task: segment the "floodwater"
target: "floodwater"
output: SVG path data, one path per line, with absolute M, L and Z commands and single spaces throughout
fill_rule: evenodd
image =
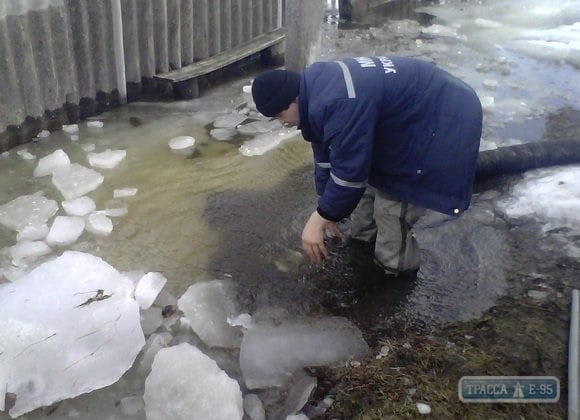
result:
M 356 267 L 344 245 L 333 241 L 331 258 L 318 268 L 310 265 L 300 250 L 300 235 L 304 222 L 316 205 L 310 146 L 298 136 L 261 156 L 247 157 L 240 154 L 241 136 L 232 141 L 218 141 L 208 136 L 214 117 L 234 111 L 245 99 L 242 89 L 255 75 L 247 74 L 190 101 L 167 103 L 133 103 L 98 117 L 105 126 L 91 129 L 82 122 L 77 142 L 64 132 L 53 132 L 49 138 L 20 147 L 39 157 L 63 148 L 73 162 L 86 163 L 85 145 L 95 144 L 95 150 L 126 149 L 128 157 L 115 169 L 103 171 L 105 183 L 91 195 L 100 209 L 127 206 L 129 214 L 114 219 L 114 233 L 102 238 L 86 233 L 71 248 L 100 256 L 119 271 L 159 271 L 168 279 L 166 290 L 179 297 L 192 283 L 231 277 L 239 286 L 239 303 L 242 311 L 252 313 L 271 308 L 292 315 L 323 314 L 347 316 L 359 325 L 371 345 L 388 328 L 394 317 L 403 316 L 428 328 L 432 323 L 477 317 L 502 295 L 521 293 L 537 283 L 557 291 L 573 281 L 562 267 L 573 261 L 562 249 L 563 241 L 577 241 L 564 231 L 544 233 L 540 221 L 512 221 L 497 209 L 497 202 L 508 195 L 516 177 L 498 179 L 479 188 L 470 210 L 455 221 L 431 212 L 416 226 L 423 262 L 417 281 L 384 285 L 371 269 Z M 523 35 L 513 36 L 523 23 L 517 19 L 517 7 L 527 12 L 533 6 L 539 10 L 543 2 L 510 2 L 512 14 L 497 14 L 502 2 L 447 2 L 442 5 L 411 2 L 391 2 L 392 6 L 374 12 L 364 21 L 342 26 L 330 19 L 325 24 L 322 60 L 343 56 L 397 54 L 421 57 L 441 65 L 469 82 L 479 93 L 486 111 L 482 149 L 524 142 L 579 136 L 579 64 L 568 57 L 539 56 L 517 46 Z M 0 200 L 2 204 L 24 194 L 44 190 L 47 197 L 61 201 L 48 178 L 31 178 L 37 160 L 23 160 L 12 150 L 9 157 L 0 158 Z M 173 137 L 192 134 L 197 140 L 196 152 L 190 156 L 171 153 L 167 143 Z M 103 399 L 124 393 L 143 391 L 129 376 L 109 390 L 100 391 Z M 14 233 L 0 226 L 0 250 L 15 243 Z M 114 188 L 138 188 L 136 196 L 112 200 Z M 505 16 L 501 28 L 475 23 L 474 17 L 491 21 Z M 421 31 L 429 25 L 441 25 L 440 31 L 456 29 L 460 35 Z M 529 30 L 542 28 L 551 20 L 546 18 L 528 22 Z M 98 411 L 99 398 L 82 397 L 85 405 Z M 562 2 L 562 15 L 574 13 L 573 2 Z M 557 8 L 546 0 L 545 7 Z M 2 266 L 10 263 L 3 255 Z

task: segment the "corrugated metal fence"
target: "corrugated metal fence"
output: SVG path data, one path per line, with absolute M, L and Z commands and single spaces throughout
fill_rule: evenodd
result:
M 0 0 L 0 152 L 28 141 L 43 129 L 57 129 L 63 124 L 77 121 L 123 103 L 126 94 L 130 100 L 152 85 L 153 75 L 176 69 L 218 54 L 282 26 L 283 0 Z

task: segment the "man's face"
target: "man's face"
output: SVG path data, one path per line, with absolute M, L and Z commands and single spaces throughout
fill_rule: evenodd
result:
M 293 127 L 298 126 L 300 121 L 299 114 L 299 109 L 297 99 L 291 103 L 287 109 L 283 111 L 276 115 L 276 117 L 281 124 L 286 127 Z

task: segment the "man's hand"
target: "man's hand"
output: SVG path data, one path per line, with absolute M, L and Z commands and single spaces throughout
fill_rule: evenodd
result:
M 327 229 L 331 231 L 335 236 L 340 237 L 341 233 L 337 227 L 336 223 L 323 218 L 316 210 L 311 215 L 304 228 L 302 234 L 302 245 L 304 250 L 312 262 L 319 263 L 323 258 L 328 257 L 329 253 L 324 244 L 324 236 Z

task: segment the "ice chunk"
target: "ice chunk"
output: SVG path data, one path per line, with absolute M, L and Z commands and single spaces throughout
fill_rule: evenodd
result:
M 514 187 L 509 198 L 498 203 L 500 208 L 511 217 L 520 217 L 524 216 L 531 217 L 541 222 L 546 230 L 555 229 L 564 227 L 578 230 L 580 226 L 580 215 L 578 211 L 580 204 L 580 188 L 577 183 L 580 176 L 580 165 L 546 168 L 526 172 L 523 177 Z
M 71 200 L 66 200 L 62 202 L 62 206 L 67 214 L 73 216 L 85 216 L 92 212 L 96 209 L 96 205 L 94 201 L 90 198 L 86 196 L 82 196 Z
M 437 24 L 433 24 L 433 25 L 426 27 L 422 29 L 422 33 L 426 34 L 435 35 L 446 37 L 457 37 L 457 29 L 447 26 Z
M 68 167 L 71 163 L 68 155 L 61 149 L 59 149 L 44 157 L 39 160 L 37 166 L 34 170 L 33 175 L 35 177 L 40 177 L 52 174 L 55 169 L 63 167 Z
M 143 331 L 145 335 L 149 335 L 156 331 L 161 325 L 163 321 L 162 308 L 153 306 L 141 311 L 141 324 Z
M 87 123 L 87 127 L 92 128 L 103 128 L 104 124 L 102 121 L 95 120 L 93 121 L 88 121 Z
M 503 25 L 499 22 L 487 19 L 481 18 L 476 18 L 475 21 L 476 26 L 477 26 L 483 29 L 494 29 L 501 28 Z
M 237 316 L 232 318 L 228 317 L 227 320 L 228 324 L 232 326 L 239 326 L 243 327 L 247 329 L 252 327 L 253 323 L 253 321 L 251 315 L 246 313 L 242 313 Z
M 49 232 L 49 228 L 47 224 L 43 223 L 38 225 L 32 224 L 27 225 L 22 229 L 21 229 L 17 235 L 17 242 L 24 241 L 32 241 L 43 240 L 47 236 Z
M 244 412 L 246 413 L 250 420 L 266 420 L 265 410 L 262 402 L 259 397 L 255 394 L 247 394 L 243 399 L 243 404 Z
M 138 190 L 137 188 L 123 188 L 119 189 L 115 189 L 113 193 L 113 197 L 116 198 L 123 198 L 133 196 L 137 194 Z
M 215 362 L 195 347 L 185 343 L 176 346 L 160 350 L 157 354 L 153 363 L 152 370 L 145 382 L 145 389 L 144 396 L 147 419 L 198 420 L 241 420 L 243 416 L 242 401 L 242 396 L 238 383 L 221 370 Z
M 81 145 L 81 147 L 84 151 L 88 152 L 92 152 L 95 150 L 96 146 L 94 143 L 87 143 L 89 144 L 85 144 Z
M 301 131 L 294 129 L 289 129 L 285 128 L 276 132 L 262 134 L 249 141 L 244 142 L 240 147 L 241 154 L 245 156 L 252 156 L 261 155 L 279 146 L 284 141 L 288 139 L 293 138 L 299 135 Z
M 78 124 L 71 124 L 69 125 L 64 125 L 62 126 L 62 130 L 69 134 L 73 134 L 78 132 L 79 130 Z
M 50 136 L 50 131 L 46 130 L 41 130 L 37 135 L 38 138 L 46 138 Z
M 32 160 L 36 159 L 36 156 L 32 154 L 26 149 L 21 149 L 16 152 L 18 156 L 25 160 Z
M 144 347 L 142 354 L 139 359 L 138 364 L 138 370 L 143 374 L 148 374 L 151 370 L 152 365 L 156 355 L 161 349 L 168 347 L 171 342 L 173 338 L 171 334 L 167 332 L 156 334 L 152 334 L 147 340 Z
M 244 114 L 235 112 L 229 114 L 223 115 L 216 118 L 213 124 L 215 128 L 231 128 L 237 126 L 247 119 L 247 116 Z
M 227 318 L 234 318 L 237 314 L 235 303 L 232 297 L 234 291 L 232 282 L 223 280 L 215 280 L 192 284 L 178 301 L 178 305 L 190 322 L 194 332 L 209 346 L 235 348 L 239 347 L 241 340 L 241 329 L 228 325 Z
M 244 334 L 240 354 L 240 364 L 246 385 L 251 389 L 285 385 L 290 376 L 301 368 L 311 366 L 328 366 L 365 355 L 369 350 L 368 346 L 362 337 L 360 330 L 346 319 L 334 317 L 332 318 L 300 318 L 280 324 L 266 323 L 256 325 Z
M 133 283 L 97 256 L 68 250 L 61 256 L 39 266 L 23 278 L 0 288 L 0 345 L 2 352 L 0 359 L 0 389 L 16 396 L 15 406 L 8 413 L 13 417 L 17 417 L 31 410 L 107 386 L 117 381 L 125 371 L 130 368 L 145 341 L 139 322 L 139 308 L 132 296 Z
M 251 135 L 259 133 L 264 133 L 279 130 L 283 127 L 278 120 L 268 120 L 266 121 L 262 120 L 260 121 L 254 121 L 240 126 L 236 129 L 242 134 Z
M 126 150 L 115 150 L 107 149 L 106 151 L 99 153 L 89 152 L 87 156 L 88 161 L 91 166 L 101 169 L 111 169 L 117 166 L 126 156 Z
M 50 253 L 51 249 L 45 242 L 41 241 L 23 241 L 9 248 L 9 253 L 12 260 L 12 264 L 18 267 L 26 264 L 30 260 Z
M 50 200 L 39 194 L 32 195 L 23 195 L 1 206 L 0 207 L 0 224 L 6 227 L 20 232 L 28 226 L 39 226 L 47 223 L 48 220 L 58 212 L 58 205 L 56 201 Z
M 317 379 L 305 374 L 289 389 L 284 406 L 282 409 L 282 415 L 293 415 L 300 411 L 306 404 L 317 385 Z
M 416 405 L 418 412 L 423 415 L 427 415 L 431 413 L 431 407 L 427 404 L 419 402 L 417 402 Z
M 67 201 L 84 195 L 94 190 L 100 186 L 104 180 L 104 177 L 99 173 L 91 169 L 76 163 L 73 163 L 65 168 L 58 168 L 53 173 L 52 182 L 61 193 Z
M 229 140 L 237 134 L 237 131 L 233 128 L 215 128 L 210 131 L 210 135 L 217 140 L 221 141 L 225 141 Z
M 54 221 L 46 238 L 47 243 L 52 246 L 67 246 L 75 242 L 83 232 L 85 227 L 85 221 L 81 217 L 73 216 L 57 216 Z
M 167 280 L 161 273 L 155 272 L 150 272 L 143 276 L 138 283 L 135 292 L 135 298 L 142 309 L 146 309 L 151 306 L 160 292 L 166 284 Z
M 127 207 L 122 207 L 118 208 L 108 208 L 101 211 L 100 212 L 110 217 L 120 217 L 124 216 L 128 214 L 128 210 Z
M 192 151 L 195 145 L 195 139 L 190 136 L 179 136 L 169 140 L 168 144 L 171 150 L 177 152 L 188 152 Z
M 113 229 L 113 225 L 112 220 L 103 213 L 99 212 L 94 212 L 89 215 L 87 219 L 86 225 L 86 229 L 90 232 L 94 234 L 105 236 L 109 235 Z

